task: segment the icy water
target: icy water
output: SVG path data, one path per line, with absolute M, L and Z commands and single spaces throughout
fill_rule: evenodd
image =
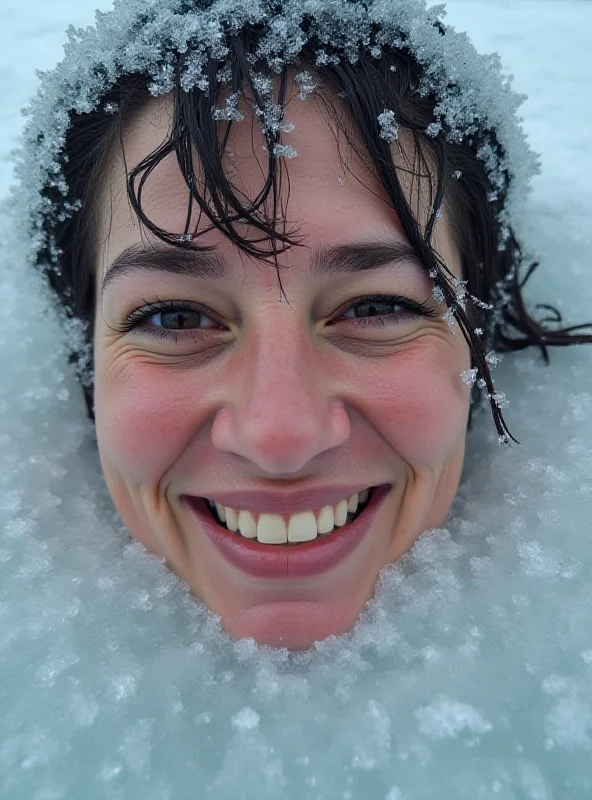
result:
M 0 364 L 0 793 L 2 800 L 131 800 L 378 798 L 382 800 L 589 800 L 592 792 L 592 347 L 553 352 L 550 368 L 533 352 L 507 356 L 497 370 L 497 388 L 511 400 L 506 417 L 521 447 L 501 448 L 488 414 L 478 416 L 469 437 L 465 474 L 446 529 L 425 534 L 402 563 L 385 570 L 377 595 L 352 633 L 299 655 L 259 648 L 249 641 L 232 643 L 162 564 L 133 544 L 118 522 L 100 474 L 96 450 L 78 389 L 56 345 L 56 327 L 25 271 L 6 219 L 2 222 Z M 592 318 L 591 146 L 592 68 L 588 38 L 592 23 L 592 3 L 577 1 L 450 2 L 449 22 L 467 30 L 480 50 L 499 50 L 519 89 L 531 95 L 523 109 L 525 125 L 544 164 L 523 226 L 543 263 L 529 293 L 533 302 L 554 301 L 574 323 Z M 89 23 L 95 3 L 28 1 L 5 10 L 0 54 L 2 155 L 14 145 L 22 122 L 16 113 L 35 88 L 34 68 L 48 68 L 58 59 L 65 25 Z M 6 160 L 0 173 L 4 195 L 11 175 Z

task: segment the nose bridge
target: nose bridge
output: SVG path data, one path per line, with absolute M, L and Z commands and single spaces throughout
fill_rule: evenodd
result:
M 309 461 L 324 450 L 337 446 L 349 436 L 349 420 L 341 403 L 333 397 L 319 369 L 315 355 L 315 345 L 308 329 L 290 307 L 284 306 L 258 323 L 246 338 L 237 369 L 237 379 L 233 387 L 231 409 L 226 409 L 222 419 L 217 419 L 213 430 L 214 444 L 245 457 L 270 473 L 287 473 L 299 471 Z
M 308 333 L 304 333 L 297 324 L 284 325 L 271 325 L 256 334 L 250 347 L 244 385 L 245 397 L 242 406 L 244 411 L 255 418 L 279 419 L 297 411 L 306 415 L 312 412 L 322 412 L 322 382 L 317 372 L 313 348 Z

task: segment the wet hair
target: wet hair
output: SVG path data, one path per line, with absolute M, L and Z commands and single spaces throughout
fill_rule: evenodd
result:
M 421 91 L 422 68 L 410 52 L 384 47 L 379 57 L 361 53 L 356 63 L 332 58 L 328 47 L 326 63 L 315 63 L 313 54 L 319 43 L 309 42 L 301 52 L 299 69 L 310 69 L 317 84 L 314 95 L 332 115 L 355 148 L 353 131 L 365 150 L 361 155 L 378 177 L 408 239 L 450 309 L 472 352 L 471 412 L 487 397 L 501 442 L 513 438 L 502 415 L 503 396 L 495 392 L 491 372 L 499 353 L 537 346 L 548 364 L 550 347 L 592 342 L 592 335 L 576 332 L 585 325 L 561 327 L 561 314 L 551 306 L 537 306 L 532 314 L 524 301 L 524 288 L 538 263 L 526 263 L 512 228 L 500 248 L 500 219 L 511 177 L 505 172 L 505 188 L 494 193 L 484 165 L 476 153 L 485 141 L 478 131 L 461 142 L 448 141 L 444 130 L 433 131 L 435 96 Z M 253 59 L 252 32 L 245 28 L 232 37 L 225 65 L 212 57 L 207 65 L 208 86 L 184 91 L 181 77 L 185 55 L 177 55 L 173 93 L 173 119 L 167 140 L 127 174 L 127 192 L 132 207 L 144 226 L 160 239 L 175 247 L 200 249 L 200 233 L 189 229 L 195 208 L 208 230 L 216 229 L 248 256 L 277 265 L 277 254 L 300 243 L 297 229 L 288 230 L 280 190 L 290 171 L 282 155 L 282 124 L 268 125 L 263 129 L 268 155 L 264 187 L 256 197 L 248 197 L 232 182 L 225 159 L 227 142 L 238 115 L 212 113 L 231 92 L 250 96 L 255 116 L 270 100 L 262 94 L 262 75 L 275 80 L 273 103 L 267 107 L 281 110 L 276 122 L 281 122 L 289 91 L 288 68 L 276 75 Z M 147 76 L 140 73 L 121 76 L 96 109 L 83 114 L 72 113 L 64 149 L 63 171 L 72 203 L 80 202 L 79 210 L 52 229 L 60 252 L 59 270 L 46 270 L 49 283 L 68 314 L 82 321 L 91 347 L 96 303 L 95 286 L 98 252 L 98 204 L 107 168 L 118 147 L 122 149 L 124 126 L 152 99 Z M 187 187 L 188 209 L 185 235 L 161 229 L 143 212 L 142 190 L 153 169 L 168 155 L 174 153 Z M 413 144 L 413 158 L 408 168 L 414 178 L 428 178 L 430 216 L 423 232 L 404 193 L 393 158 L 391 141 L 377 121 L 385 109 L 392 109 L 399 129 L 407 131 Z M 465 287 L 454 278 L 430 242 L 445 199 L 448 217 L 461 257 Z M 89 416 L 94 419 L 92 383 L 84 386 Z M 47 200 L 57 199 L 57 188 L 44 188 Z M 221 67 L 231 71 L 224 86 L 219 79 Z M 48 264 L 48 253 L 41 251 L 37 263 Z M 489 130 L 487 142 L 496 142 L 495 132 Z M 194 167 L 194 152 L 199 160 L 199 176 Z M 351 130 L 343 125 L 343 108 Z

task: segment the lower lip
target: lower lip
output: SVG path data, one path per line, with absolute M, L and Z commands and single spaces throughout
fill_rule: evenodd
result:
M 231 564 L 253 577 L 277 579 L 309 577 L 318 575 L 335 567 L 347 558 L 367 534 L 374 523 L 390 490 L 391 486 L 380 486 L 373 489 L 367 506 L 354 521 L 340 529 L 335 529 L 331 534 L 319 536 L 311 542 L 288 545 L 268 545 L 244 538 L 240 534 L 231 532 L 217 523 L 208 509 L 206 499 L 186 496 L 182 498 L 199 521 L 206 535 Z

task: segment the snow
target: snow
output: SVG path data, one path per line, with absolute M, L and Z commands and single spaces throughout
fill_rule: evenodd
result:
M 507 421 L 521 446 L 499 447 L 489 413 L 477 416 L 469 438 L 464 476 L 446 529 L 424 535 L 403 562 L 384 570 L 376 596 L 353 631 L 300 655 L 258 647 L 249 639 L 233 643 L 163 564 L 132 542 L 119 523 L 101 477 L 96 448 L 79 389 L 57 344 L 57 321 L 45 314 L 45 300 L 23 267 L 24 249 L 3 217 L 1 232 L 0 277 L 3 323 L 0 338 L 0 796 L 5 800 L 120 800 L 334 798 L 515 800 L 586 800 L 592 796 L 592 548 L 590 514 L 592 499 L 592 347 L 555 351 L 547 368 L 536 353 L 509 354 L 496 368 L 496 389 L 508 397 Z M 457 0 L 448 4 L 447 22 L 467 31 L 480 51 L 498 50 L 519 91 L 530 95 L 522 110 L 532 147 L 543 155 L 524 223 L 530 245 L 542 258 L 529 295 L 533 302 L 555 302 L 573 323 L 592 319 L 590 204 L 592 73 L 588 35 L 592 22 L 592 4 L 578 0 Z M 24 124 L 18 112 L 36 89 L 35 68 L 48 69 L 58 60 L 66 26 L 90 23 L 95 2 L 28 0 L 5 10 L 0 34 L 1 124 L 0 194 L 6 195 L 11 173 L 9 154 Z

